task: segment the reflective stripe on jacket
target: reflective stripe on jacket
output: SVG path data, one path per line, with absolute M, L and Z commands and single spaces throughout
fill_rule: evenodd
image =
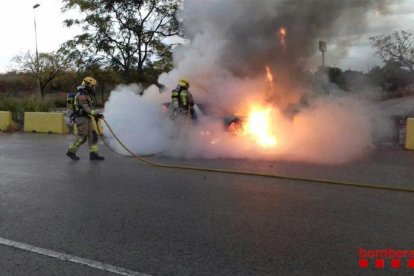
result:
M 178 106 L 183 109 L 188 109 L 188 105 L 192 106 L 194 105 L 194 101 L 191 93 L 183 87 L 179 86 L 177 86 L 177 88 L 173 90 L 172 91 L 172 96 L 171 94 L 172 100 L 172 102 L 178 102 Z

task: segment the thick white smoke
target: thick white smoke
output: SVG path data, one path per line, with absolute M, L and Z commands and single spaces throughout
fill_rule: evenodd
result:
M 280 51 L 277 35 L 269 31 L 269 37 L 265 38 L 255 33 L 241 33 L 236 27 L 239 19 L 243 30 L 259 30 L 262 23 L 266 29 L 277 21 L 276 15 L 282 12 L 272 13 L 269 9 L 278 7 L 277 3 L 286 8 L 286 1 L 264 1 L 271 4 L 268 9 L 258 5 L 251 5 L 252 1 L 213 1 L 185 0 L 183 13 L 184 21 L 193 23 L 186 27 L 191 38 L 187 44 L 176 49 L 174 56 L 174 69 L 170 72 L 162 74 L 158 81 L 167 88 L 161 94 L 155 86 L 143 91 L 136 85 L 118 87 L 112 94 L 105 106 L 104 116 L 122 141 L 137 154 L 153 154 L 160 153 L 168 156 L 184 158 L 236 158 L 300 160 L 310 162 L 333 164 L 343 163 L 360 157 L 371 148 L 374 133 L 378 135 L 378 128 L 382 130 L 380 134 L 387 133 L 390 127 L 381 119 L 381 113 L 375 110 L 370 103 L 354 97 L 340 93 L 323 96 L 319 91 L 312 91 L 296 83 L 297 76 L 288 69 L 280 74 L 275 74 L 274 82 L 275 88 L 270 89 L 265 76 L 266 65 L 284 64 L 288 61 L 293 62 L 296 54 L 290 53 L 289 59 L 283 59 L 283 55 L 266 54 L 266 51 Z M 246 116 L 253 103 L 273 105 L 271 131 L 277 139 L 277 146 L 264 148 L 248 135 L 235 135 L 224 128 L 224 117 L 237 113 Z M 190 89 L 197 103 L 207 108 L 207 115 L 201 117 L 195 125 L 185 120 L 171 121 L 161 105 L 170 101 L 170 91 L 175 88 L 178 79 L 184 76 L 190 80 Z M 288 41 L 288 46 L 298 50 L 300 41 Z M 115 140 L 110 140 L 110 145 L 118 151 L 124 153 Z M 310 96 L 305 104 L 300 101 L 304 95 Z M 359 3 L 354 0 L 352 7 L 356 7 Z M 249 13 L 250 18 L 239 18 Z M 240 43 L 248 39 L 248 45 Z M 291 24 L 301 22 L 295 19 Z M 347 5 L 339 5 L 345 10 Z M 251 51 L 252 55 L 242 55 Z M 367 9 L 368 3 L 361 7 Z M 282 72 L 279 65 L 277 72 Z M 298 59 L 305 58 L 301 54 Z M 317 1 L 320 4 L 327 1 Z M 342 14 L 340 9 L 336 14 Z M 315 11 L 316 16 L 321 11 Z
M 376 113 L 369 104 L 347 97 L 320 98 L 290 118 L 284 115 L 275 108 L 272 112 L 272 131 L 277 139 L 277 146 L 273 148 L 264 148 L 255 142 L 253 137 L 236 135 L 224 129 L 224 116 L 212 114 L 200 117 L 196 125 L 185 118 L 181 120 L 171 121 L 162 104 L 169 101 L 169 94 L 159 94 L 158 89 L 154 87 L 146 91 L 142 97 L 139 93 L 140 88 L 135 85 L 120 87 L 113 92 L 105 108 L 105 117 L 121 140 L 135 153 L 140 155 L 153 154 L 160 154 L 180 158 L 243 158 L 276 160 L 280 159 L 332 164 L 339 164 L 358 158 L 370 150 L 375 126 L 386 133 L 388 126 L 383 125 L 380 113 Z M 110 146 L 121 153 L 127 154 L 115 140 L 110 139 Z M 105 135 L 111 137 L 107 129 Z M 373 124 L 374 119 L 380 126 Z
M 110 98 L 106 103 L 104 112 L 106 120 L 116 134 L 129 149 L 136 153 L 144 155 L 158 153 L 164 151 L 168 145 L 169 141 L 171 126 L 171 122 L 163 113 L 161 104 L 164 98 L 159 93 L 157 88 L 153 87 L 147 90 L 147 93 L 142 96 L 138 95 L 143 89 L 136 84 L 127 86 L 120 86 L 112 92 Z M 122 154 L 128 154 L 114 138 L 106 127 L 103 134 L 107 137 L 112 137 L 108 141 L 110 147 Z
M 345 97 L 339 98 L 323 98 L 318 100 L 309 108 L 304 110 L 295 116 L 292 122 L 292 131 L 287 154 L 288 158 L 299 159 L 311 162 L 321 162 L 333 164 L 338 163 L 342 163 L 363 155 L 371 149 L 373 128 L 372 120 L 373 110 L 353 98 Z

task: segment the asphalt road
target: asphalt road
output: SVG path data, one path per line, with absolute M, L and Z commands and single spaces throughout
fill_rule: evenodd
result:
M 107 159 L 103 162 L 90 162 L 87 158 L 87 149 L 84 145 L 79 152 L 81 160 L 75 163 L 65 156 L 66 147 L 74 137 L 69 135 L 0 133 L 0 238 L 14 241 L 151 275 L 350 275 L 385 272 L 414 273 L 414 268 L 407 268 L 404 258 L 400 269 L 391 268 L 387 258 L 383 269 L 374 268 L 371 258 L 369 268 L 358 267 L 358 249 L 414 249 L 414 193 L 348 187 L 270 178 L 178 170 L 154 167 L 135 160 L 115 155 L 103 148 L 102 153 Z M 358 161 L 340 166 L 315 165 L 295 162 L 240 160 L 174 160 L 158 157 L 157 161 L 220 168 L 228 168 L 278 174 L 414 188 L 414 152 L 392 149 L 380 149 Z M 116 275 L 81 264 L 65 261 L 9 246 L 0 245 L 0 275 Z

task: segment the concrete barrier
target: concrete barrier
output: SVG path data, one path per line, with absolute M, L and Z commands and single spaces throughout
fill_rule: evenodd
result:
M 12 113 L 9 111 L 0 111 L 0 131 L 8 131 L 12 129 L 13 129 L 14 125 L 12 118 Z
M 405 148 L 410 150 L 414 150 L 414 118 L 407 118 L 406 123 L 406 133 Z
M 24 112 L 24 131 L 27 132 L 51 133 L 67 133 L 69 132 L 65 122 L 63 113 L 45 112 Z

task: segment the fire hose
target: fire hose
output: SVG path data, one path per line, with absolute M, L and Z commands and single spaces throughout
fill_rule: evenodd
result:
M 103 117 L 102 120 L 108 129 L 111 134 L 120 145 L 134 158 L 138 160 L 153 166 L 163 168 L 186 170 L 215 173 L 230 174 L 250 176 L 270 178 L 290 180 L 297 181 L 310 182 L 318 184 L 332 185 L 345 186 L 351 187 L 372 189 L 387 190 L 401 192 L 409 192 L 413 193 L 414 189 L 407 188 L 403 187 L 395 187 L 387 185 L 373 185 L 361 183 L 323 179 L 310 178 L 293 176 L 282 175 L 262 173 L 247 171 L 242 171 L 226 169 L 218 169 L 212 168 L 191 166 L 185 165 L 180 165 L 169 163 L 164 163 L 156 162 L 142 156 L 136 154 L 129 149 L 119 138 L 114 132 L 111 127 Z M 106 143 L 104 144 L 109 147 Z

